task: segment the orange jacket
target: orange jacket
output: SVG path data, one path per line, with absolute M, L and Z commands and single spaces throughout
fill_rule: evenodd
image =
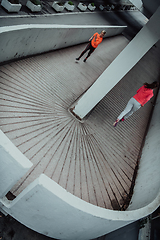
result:
M 92 37 L 91 43 L 92 47 L 97 48 L 100 43 L 101 43 L 103 39 L 104 38 L 99 36 L 101 35 L 96 32 L 93 36 L 93 39 Z
M 137 90 L 137 94 L 136 94 L 132 97 L 135 98 L 142 106 L 146 103 L 152 98 L 154 94 L 153 93 L 153 89 L 145 88 L 147 87 L 143 86 Z

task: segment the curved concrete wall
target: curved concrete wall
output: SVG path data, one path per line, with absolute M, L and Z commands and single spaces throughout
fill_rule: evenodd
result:
M 6 195 L 8 191 L 12 188 L 21 177 L 30 169 L 33 164 L 22 154 L 6 136 L 0 129 L 0 198 L 1 198 Z
M 43 174 L 31 184 L 21 193 L 13 201 L 9 201 L 5 198 L 0 200 L 0 207 L 7 213 L 11 215 L 20 222 L 32 229 L 38 232 L 51 237 L 63 240 L 63 239 L 70 240 L 89 240 L 108 233 L 129 224 L 150 214 L 160 205 L 160 177 L 159 173 L 160 163 L 160 151 L 159 147 L 160 141 L 160 128 L 159 121 L 156 120 L 160 118 L 159 106 L 160 108 L 160 93 L 158 96 L 150 126 L 143 150 L 133 196 L 129 207 L 125 212 L 109 210 L 92 205 L 72 195 L 52 180 Z M 15 163 L 15 157 L 12 160 L 12 165 L 7 166 L 9 170 Z M 10 144 L 9 143 L 5 149 L 10 148 Z M 17 175 L 16 171 L 11 173 Z M 11 148 L 10 153 L 11 155 L 12 150 Z M 8 160 L 6 158 L 6 165 Z
M 88 203 L 74 196 L 43 174 L 37 179 L 12 201 L 8 201 L 5 197 L 0 200 L 0 207 L 9 214 L 25 225 L 36 231 L 48 236 L 60 239 L 77 240 L 91 239 L 105 234 L 122 227 L 130 223 L 146 216 L 154 211 L 160 205 L 160 181 L 158 169 L 160 164 L 159 155 L 160 128 L 158 118 L 159 120 L 159 97 L 157 102 L 143 152 L 140 166 L 131 205 L 125 212 L 109 210 L 98 207 Z M 83 31 L 75 26 L 67 31 L 67 27 L 60 29 L 58 27 L 52 31 L 52 25 L 47 29 L 42 25 L 37 28 L 37 26 L 25 26 L 1 28 L 1 59 L 3 61 L 28 55 L 50 50 L 47 45 L 53 49 L 71 45 L 77 44 Z M 12 157 L 14 151 L 18 151 L 12 146 L 10 149 L 10 143 L 3 148 L 3 139 L 1 145 L 2 152 L 7 152 L 7 158 L 5 154 L 0 155 L 1 163 L 6 165 L 4 172 L 8 171 L 13 174 L 13 178 L 18 175 L 14 182 L 20 177 L 21 172 L 21 168 L 14 172 L 11 167 L 21 162 L 19 153 Z M 2 198 L 11 187 L 10 181 L 8 185 L 2 184 L 0 191 Z M 89 32 L 86 26 L 87 36 L 83 36 L 83 41 L 87 41 L 92 32 L 97 31 L 103 27 L 96 28 L 90 28 Z M 56 42 L 54 42 L 53 33 L 56 35 Z M 57 39 L 62 39 L 57 45 Z M 45 40 L 45 44 L 46 48 L 42 47 Z M 12 48 L 14 42 L 16 48 Z M 63 42 L 65 37 L 66 43 Z M 10 36 L 12 32 L 12 39 Z
M 57 239 L 80 240 L 91 239 L 104 234 L 124 225 L 131 222 L 131 219 L 124 219 L 128 216 L 124 212 L 122 217 L 122 212 L 117 212 L 117 215 L 112 211 L 100 208 L 90 204 L 74 196 L 61 187 L 56 183 L 44 175 L 42 175 L 37 179 L 27 188 L 10 204 L 4 201 L 2 206 L 3 210 L 4 210 L 26 226 L 43 234 Z
M 160 94 L 159 92 L 157 99 L 152 118 L 148 132 L 145 140 L 145 144 L 143 148 L 142 154 L 141 156 L 139 169 L 135 184 L 134 191 L 132 198 L 131 203 L 128 209 L 129 210 L 133 210 L 137 209 L 142 208 L 153 202 L 155 198 L 159 195 L 160 189 L 160 176 L 159 172 L 160 166 L 160 120 L 159 122 L 160 116 Z
M 30 228 L 38 232 L 51 237 L 63 240 L 63 239 L 70 240 L 87 240 L 103 235 L 128 224 L 149 214 L 155 210 L 159 204 L 160 200 L 160 193 L 148 206 L 132 211 L 125 211 L 127 212 L 109 210 L 98 207 L 88 203 L 72 195 L 48 177 L 43 174 L 29 186 L 14 200 L 10 203 L 3 199 L 0 204 L 3 210 L 11 215 L 19 221 Z
M 29 25 L 8 26 L 0 28 L 0 64 L 7 61 L 24 57 L 49 51 L 67 47 L 75 45 L 80 43 L 87 42 L 90 37 L 97 31 L 100 32 L 103 28 L 108 32 L 104 37 L 114 36 L 122 33 L 122 32 L 126 26 L 93 26 L 87 25 L 83 26 L 77 25 L 73 25 L 39 24 L 27 24 Z

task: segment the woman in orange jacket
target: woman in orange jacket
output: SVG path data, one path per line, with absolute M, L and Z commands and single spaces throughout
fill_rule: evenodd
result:
M 138 89 L 136 94 L 130 99 L 126 107 L 123 112 L 119 115 L 117 119 L 114 123 L 113 126 L 116 127 L 116 126 L 119 121 L 123 121 L 131 115 L 136 111 L 142 106 L 143 107 L 145 103 L 146 103 L 152 98 L 154 94 L 153 93 L 153 89 L 157 87 L 159 85 L 157 81 L 154 82 L 150 84 L 146 83 L 140 88 Z
M 90 43 L 86 46 L 85 50 L 82 52 L 78 58 L 76 58 L 77 61 L 80 60 L 81 57 L 89 50 L 87 57 L 82 61 L 86 62 L 87 59 L 93 52 L 98 46 L 102 41 L 104 36 L 106 33 L 106 31 L 104 30 L 100 32 L 102 33 L 98 34 L 97 32 L 89 39 Z

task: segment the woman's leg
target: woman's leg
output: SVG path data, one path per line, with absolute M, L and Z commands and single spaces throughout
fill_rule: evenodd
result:
M 141 104 L 132 97 L 129 101 L 126 107 L 122 113 L 118 116 L 119 121 L 120 120 L 124 117 L 125 120 L 127 118 L 131 115 L 141 107 Z
M 124 119 L 126 119 L 139 109 L 141 106 L 141 105 L 136 99 L 132 98 L 133 106 L 130 112 L 127 113 L 124 117 Z

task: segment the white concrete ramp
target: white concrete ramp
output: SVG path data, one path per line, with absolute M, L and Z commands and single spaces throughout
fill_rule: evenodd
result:
M 86 44 L 72 47 L 11 63 L 0 67 L 0 97 L 1 101 L 0 112 L 0 125 L 1 129 L 6 135 L 33 164 L 31 170 L 12 188 L 11 192 L 16 196 L 30 183 L 42 173 L 44 173 L 72 194 L 88 202 L 101 207 L 111 209 L 124 209 L 126 201 L 129 195 L 135 168 L 145 133 L 152 106 L 151 102 L 132 116 L 124 123 L 120 124 L 114 129 L 112 125 L 118 114 L 122 111 L 130 97 L 134 95 L 137 89 L 146 81 L 151 82 L 157 79 L 159 73 L 157 57 L 158 55 L 157 48 L 153 47 L 141 60 L 104 98 L 93 110 L 83 123 L 76 120 L 67 110 L 75 100 L 88 89 L 105 69 L 129 42 L 122 35 L 106 39 L 103 42 L 91 56 L 85 64 L 82 60 L 76 64 L 74 60 L 84 48 Z

